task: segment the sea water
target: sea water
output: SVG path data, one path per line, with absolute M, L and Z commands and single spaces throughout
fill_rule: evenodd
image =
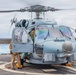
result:
M 9 44 L 0 44 L 0 54 L 9 54 L 10 53 Z

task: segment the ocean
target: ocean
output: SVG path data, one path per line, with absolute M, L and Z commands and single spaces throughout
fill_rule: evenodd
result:
M 0 54 L 9 54 L 10 52 L 9 48 L 9 44 L 0 44 Z

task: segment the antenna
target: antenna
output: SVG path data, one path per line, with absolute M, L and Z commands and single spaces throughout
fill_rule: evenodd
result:
M 15 15 L 13 19 L 11 19 L 11 27 L 13 24 L 14 23 L 18 22 L 17 21 L 16 14 L 17 16 L 16 12 Z
M 45 12 L 43 12 L 43 16 L 45 20 Z

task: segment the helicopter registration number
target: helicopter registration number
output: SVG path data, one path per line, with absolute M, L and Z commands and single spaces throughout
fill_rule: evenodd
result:
M 46 61 L 53 61 L 53 54 L 51 53 L 45 53 L 43 58 L 45 62 Z

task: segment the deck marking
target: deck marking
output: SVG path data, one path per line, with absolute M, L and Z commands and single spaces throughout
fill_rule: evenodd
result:
M 8 63 L 0 65 L 0 69 L 4 70 L 4 71 L 13 72 L 13 73 L 30 74 L 31 75 L 32 74 L 32 75 L 41 75 L 44 74 L 44 75 L 53 75 L 53 74 L 47 74 L 47 73 L 32 73 L 32 72 L 23 72 L 23 71 L 16 71 L 16 70 L 7 69 L 7 68 L 5 68 L 6 65 L 10 64 L 10 62 Z M 56 75 L 54 74 L 54 75 Z M 58 75 L 59 75 L 59 74 Z
M 14 73 L 19 73 L 24 74 L 37 75 L 43 75 L 41 74 L 48 75 L 64 75 L 62 74 L 53 74 L 41 73 L 36 73 L 32 72 L 34 73 L 31 72 L 19 71 L 9 69 L 8 70 L 5 66 L 11 63 L 10 61 L 9 63 L 7 63 L 0 65 L 0 69 L 2 69 L 2 70 Z M 72 70 L 76 71 L 76 69 L 70 67 L 66 67 L 69 69 L 73 69 Z M 50 70 L 46 69 L 45 70 L 43 69 L 41 70 L 48 71 Z M 57 71 L 54 69 L 52 69 L 52 71 Z M 76 75 L 76 74 L 69 74 L 72 75 Z M 70 75 L 68 74 L 63 74 L 66 75 Z M 64 65 L 63 67 L 65 67 Z
M 1 61 L 0 62 L 1 63 L 7 63 L 9 62 Z
M 64 67 L 74 71 L 76 71 L 76 68 L 71 67 L 67 66 L 62 66 Z
M 55 69 L 42 69 L 43 71 L 47 72 L 51 71 L 50 72 L 52 71 L 53 72 L 58 71 Z

